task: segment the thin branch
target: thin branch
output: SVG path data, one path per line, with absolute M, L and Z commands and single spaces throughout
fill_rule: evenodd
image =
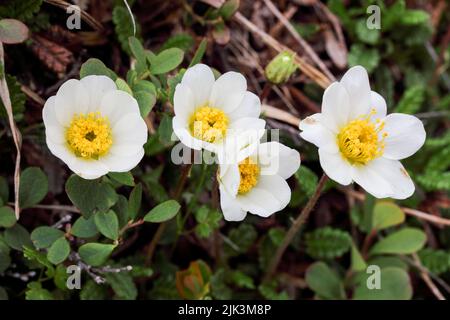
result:
M 286 28 L 293 37 L 299 44 L 305 52 L 316 64 L 325 74 L 329 79 L 335 81 L 335 78 L 330 71 L 319 57 L 306 41 L 302 38 L 300 34 L 297 32 L 289 21 L 278 9 L 272 2 L 271 0 L 263 0 L 267 7 L 280 21 Z
M 446 299 L 437 287 L 433 282 L 427 272 L 423 271 L 420 267 L 420 274 L 422 278 L 431 291 L 438 300 L 446 300 Z M 420 259 L 416 253 L 415 253 L 413 254 L 412 255 L 414 260 L 417 265 L 423 268 L 423 266 L 420 260 Z
M 0 42 L 0 67 L 2 71 L 0 77 L 0 95 L 6 110 L 9 124 L 13 139 L 16 149 L 16 156 L 14 176 L 14 196 L 15 194 L 14 208 L 16 219 L 18 220 L 20 216 L 19 196 L 20 178 L 21 147 L 22 142 L 21 135 L 19 129 L 18 129 L 13 116 L 12 104 L 11 102 L 10 95 L 4 72 L 4 54 L 3 43 Z

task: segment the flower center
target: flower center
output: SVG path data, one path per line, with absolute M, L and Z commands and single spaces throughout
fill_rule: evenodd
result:
M 228 126 L 229 120 L 225 113 L 221 109 L 213 108 L 208 106 L 204 106 L 197 109 L 191 117 L 189 126 L 192 134 L 196 138 L 210 143 L 214 143 L 218 142 L 223 139 L 226 133 Z
M 238 194 L 244 194 L 248 192 L 257 184 L 260 173 L 260 169 L 258 165 L 253 161 L 249 158 L 247 158 L 242 161 L 239 164 L 240 179 L 240 183 L 238 189 Z
M 74 153 L 77 156 L 86 159 L 97 159 L 108 152 L 112 144 L 112 137 L 111 130 L 108 119 L 105 117 L 101 117 L 100 113 L 90 112 L 92 113 L 75 115 L 66 131 L 66 140 L 69 147 Z
M 371 123 L 370 116 L 366 118 L 354 120 L 341 129 L 337 137 L 338 139 L 338 144 L 341 154 L 352 164 L 366 165 L 370 161 L 382 155 L 384 151 L 384 140 L 388 133 L 383 132 L 380 140 L 379 133 L 384 129 L 384 123 L 379 120 L 375 123 Z

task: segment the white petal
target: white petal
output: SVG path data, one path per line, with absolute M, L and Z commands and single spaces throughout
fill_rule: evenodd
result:
M 64 126 L 68 126 L 72 119 L 75 114 L 86 113 L 89 107 L 89 95 L 86 88 L 79 80 L 72 79 L 65 82 L 59 89 L 55 97 L 55 111 L 56 117 L 59 123 Z
M 127 172 L 137 166 L 142 159 L 144 155 L 144 150 L 142 147 L 136 154 L 119 156 L 111 153 L 105 156 L 100 158 L 99 162 L 100 162 L 107 168 L 109 172 Z
M 258 145 L 258 162 L 261 167 L 261 175 L 278 175 L 285 179 L 289 178 L 291 176 L 297 171 L 300 166 L 300 155 L 298 151 L 290 148 L 280 143 L 276 142 L 270 142 Z
M 370 104 L 371 108 L 375 109 L 376 113 L 376 114 L 371 117 L 373 120 L 385 118 L 387 111 L 387 107 L 385 99 L 379 94 L 375 91 L 371 91 L 371 100 Z
M 241 161 L 251 155 L 256 149 L 258 143 L 265 132 L 265 120 L 256 118 L 242 118 L 230 123 L 224 143 L 225 144 L 219 144 L 216 149 L 218 153 L 220 163 L 235 163 Z
M 49 149 L 52 154 L 68 165 L 75 161 L 75 155 L 63 144 L 59 144 L 54 142 L 47 136 L 46 142 Z
M 110 123 L 113 125 L 118 121 L 128 114 L 133 114 L 140 115 L 139 107 L 137 102 L 131 95 L 126 92 L 119 90 L 110 91 L 105 94 L 101 101 L 100 108 L 99 110 L 102 116 L 107 116 Z
M 378 198 L 385 198 L 390 197 L 396 199 L 405 199 L 409 197 L 413 194 L 415 189 L 414 184 L 406 171 L 402 165 L 398 160 L 394 160 L 383 158 L 378 158 L 363 166 L 355 166 L 353 172 L 353 179 L 369 193 Z
M 182 80 L 181 84 L 188 86 L 191 90 L 194 100 L 194 108 L 203 106 L 208 103 L 213 85 L 215 81 L 214 75 L 211 69 L 207 66 L 203 64 L 198 64 L 186 70 Z
M 223 187 L 230 195 L 235 196 L 237 194 L 240 182 L 240 176 L 238 164 L 225 165 L 221 164 L 219 172 L 220 172 L 220 183 Z
M 334 132 L 338 132 L 340 128 L 344 126 L 348 123 L 349 117 L 351 111 L 350 108 L 351 108 L 349 96 L 346 90 L 342 84 L 337 82 L 334 82 L 325 90 L 322 103 L 322 112 L 321 123 Z
M 383 156 L 387 158 L 399 160 L 406 158 L 412 155 L 420 149 L 424 143 L 426 138 L 426 133 L 422 122 L 417 118 L 415 116 L 403 114 L 398 114 L 394 113 L 387 116 L 385 120 L 384 132 L 388 134 L 385 140 L 385 148 Z
M 370 106 L 371 92 L 369 80 L 367 72 L 362 66 L 356 66 L 349 69 L 344 75 L 340 82 L 346 89 L 348 93 L 350 101 L 351 110 L 350 111 L 350 119 L 354 119 L 367 114 L 370 112 Z
M 65 142 L 65 128 L 60 124 L 56 118 L 55 107 L 55 96 L 51 96 L 46 102 L 43 109 L 42 114 L 44 125 L 45 125 L 46 137 L 52 141 L 57 144 L 61 144 Z
M 175 115 L 180 118 L 183 122 L 188 122 L 196 107 L 197 106 L 195 102 L 194 96 L 190 88 L 186 85 L 181 83 L 176 86 L 174 97 L 174 107 Z
M 85 87 L 88 93 L 90 100 L 88 111 L 90 112 L 94 112 L 99 110 L 102 98 L 107 92 L 117 90 L 117 87 L 113 80 L 108 77 L 99 75 L 92 75 L 82 78 L 80 81 Z
M 299 127 L 303 131 L 299 134 L 303 139 L 329 152 L 334 153 L 338 151 L 336 140 L 336 134 L 334 133 L 322 124 L 322 113 L 317 113 L 310 116 L 301 121 Z
M 80 158 L 76 158 L 75 161 L 68 165 L 71 170 L 78 175 L 83 178 L 89 180 L 96 179 L 108 173 L 109 171 L 108 169 L 102 162 L 94 160 L 84 160 Z
M 183 122 L 176 116 L 175 116 L 172 121 L 174 133 L 183 144 L 192 149 L 197 150 L 201 150 L 203 145 L 203 141 L 200 140 L 193 137 L 186 127 L 187 127 L 187 124 Z
M 148 131 L 145 122 L 139 114 L 132 113 L 128 113 L 121 118 L 113 124 L 112 128 L 113 144 L 137 144 L 142 145 L 147 142 Z
M 229 114 L 229 116 L 232 121 L 241 118 L 246 117 L 250 117 L 259 118 L 261 111 L 261 103 L 259 97 L 252 93 L 248 91 L 244 93 L 244 97 L 240 104 L 234 111 Z
M 236 197 L 242 209 L 263 217 L 267 217 L 276 212 L 282 209 L 283 207 L 277 197 L 273 193 L 261 188 L 255 187 L 247 193 Z
M 219 108 L 225 111 L 226 113 L 230 113 L 236 109 L 241 103 L 244 97 L 244 95 L 247 89 L 247 83 L 245 78 L 242 74 L 235 72 L 227 72 L 218 78 L 215 82 L 212 88 L 210 99 L 211 107 Z
M 241 209 L 241 208 L 237 200 L 230 195 L 224 188 L 225 187 L 221 186 L 219 187 L 220 193 L 220 201 L 222 212 L 226 221 L 242 221 L 246 216 L 247 212 Z
M 291 198 L 291 190 L 288 184 L 285 179 L 278 175 L 261 175 L 257 184 L 254 188 L 265 190 L 272 193 L 277 199 L 280 203 L 279 209 L 277 211 L 284 209 L 289 203 Z
M 322 168 L 329 178 L 343 185 L 349 185 L 352 181 L 352 168 L 350 164 L 345 160 L 339 152 L 334 153 L 330 153 L 323 149 L 319 147 L 319 153 L 320 163 Z

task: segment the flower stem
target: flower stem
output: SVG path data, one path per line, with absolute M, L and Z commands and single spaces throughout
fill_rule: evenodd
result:
M 316 203 L 319 198 L 323 188 L 328 178 L 324 173 L 319 181 L 319 182 L 314 193 L 305 206 L 288 231 L 284 239 L 282 244 L 278 248 L 270 263 L 264 278 L 264 280 L 268 280 L 273 274 L 276 270 L 281 259 L 285 251 L 299 230 L 306 222 L 310 214 Z

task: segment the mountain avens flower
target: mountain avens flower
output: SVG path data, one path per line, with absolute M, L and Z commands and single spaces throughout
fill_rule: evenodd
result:
M 242 221 L 246 216 L 247 212 L 264 217 L 268 217 L 272 214 L 285 208 L 289 202 L 291 197 L 291 191 L 286 179 L 293 175 L 298 169 L 300 165 L 300 156 L 298 152 L 277 142 L 270 142 L 257 145 L 257 148 L 249 156 L 238 163 L 234 164 L 230 164 L 220 165 L 218 176 L 220 195 L 220 202 L 224 218 L 229 221 Z
M 426 135 L 422 122 L 417 118 L 411 115 L 395 113 L 386 115 L 387 107 L 384 98 L 377 93 L 371 90 L 367 72 L 362 66 L 355 66 L 346 72 L 341 81 L 331 84 L 325 91 L 322 103 L 322 113 L 317 113 L 301 121 L 300 126 L 302 138 L 316 145 L 319 149 L 320 162 L 323 169 L 330 178 L 343 185 L 348 185 L 354 181 L 375 197 L 380 198 L 406 199 L 414 193 L 415 187 L 413 182 L 399 160 L 406 158 L 414 154 L 424 143 Z
M 225 148 L 238 144 L 243 150 L 249 146 L 246 142 L 239 145 L 239 136 L 249 137 L 249 133 L 255 133 L 253 139 L 255 144 L 262 137 L 265 121 L 259 118 L 261 111 L 261 103 L 257 96 L 247 90 L 247 82 L 242 74 L 235 72 L 228 72 L 222 75 L 216 80 L 212 71 L 209 67 L 203 64 L 197 64 L 187 70 L 182 79 L 181 83 L 177 85 L 174 96 L 174 104 L 175 116 L 173 120 L 173 128 L 175 133 L 184 145 L 197 150 L 203 149 L 217 153 L 223 152 Z
M 106 76 L 88 76 L 80 80 L 69 80 L 60 87 L 56 95 L 49 98 L 45 104 L 43 111 L 43 118 L 45 126 L 47 146 L 53 154 L 67 164 L 72 171 L 81 177 L 87 179 L 94 179 L 102 176 L 110 172 L 125 172 L 130 170 L 138 164 L 144 155 L 143 145 L 147 140 L 147 127 L 141 116 L 137 102 L 132 96 L 125 92 L 118 90 L 114 82 Z
M 287 51 L 283 51 L 273 58 L 270 63 L 266 66 L 265 71 L 265 75 L 268 80 L 274 84 L 281 84 L 288 81 L 292 74 L 297 70 L 297 66 L 294 60 L 295 54 Z

